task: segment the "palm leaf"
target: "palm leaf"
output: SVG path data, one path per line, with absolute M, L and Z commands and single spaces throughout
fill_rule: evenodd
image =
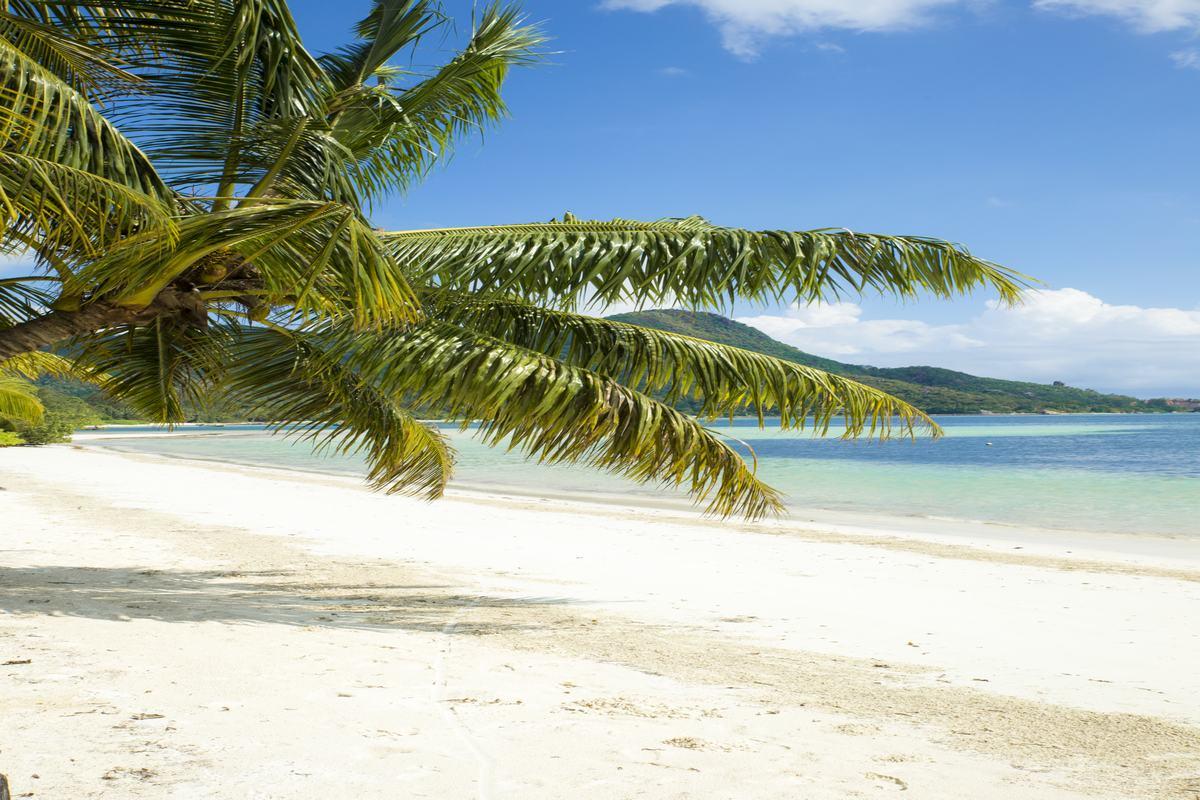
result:
M 32 423 L 39 423 L 45 410 L 36 395 L 33 386 L 23 379 L 6 375 L 0 372 L 0 418 L 7 418 Z
M 45 279 L 38 276 L 21 276 L 8 278 L 0 278 L 0 330 L 26 321 L 43 312 L 52 300 L 51 295 L 37 285 Z
M 325 353 L 327 363 L 343 365 L 386 396 L 405 399 L 406 404 L 443 413 L 466 427 L 478 423 L 477 433 L 488 445 L 518 449 L 533 458 L 552 463 L 583 463 L 620 474 L 637 481 L 682 486 L 699 502 L 706 502 L 709 513 L 755 517 L 781 509 L 778 493 L 760 481 L 745 460 L 720 437 L 675 409 L 592 371 L 567 365 L 551 357 L 444 323 L 430 323 L 399 332 L 358 333 L 342 325 L 307 333 L 306 340 Z
M 109 331 L 82 341 L 73 353 L 76 369 L 103 376 L 101 384 L 108 394 L 125 402 L 151 422 L 163 424 L 185 422 L 188 408 L 201 405 L 217 385 L 225 370 L 230 328 L 215 323 L 203 329 L 167 318 L 159 318 L 145 327 L 128 326 Z
M 4 41 L 0 39 L 0 151 L 56 164 L 93 175 L 165 203 L 171 202 L 172 194 L 145 155 L 78 92 L 62 79 Z
M 332 134 L 356 159 L 359 186 L 370 198 L 407 186 L 448 154 L 454 139 L 464 133 L 478 132 L 507 113 L 500 91 L 511 67 L 532 62 L 544 38 L 536 28 L 524 24 L 517 8 L 494 4 L 484 10 L 468 44 L 458 56 L 423 81 L 398 92 L 389 86 L 349 86 L 328 102 L 334 121 Z
M 994 288 L 1007 303 L 1016 301 L 1025 285 L 1022 275 L 974 256 L 960 246 L 931 238 L 875 235 L 832 230 L 760 232 L 714 226 L 697 217 L 649 222 L 618 220 L 591 223 L 568 217 L 564 221 L 538 224 L 394 232 L 383 237 L 395 258 L 417 282 L 465 292 L 481 289 L 498 294 L 514 294 L 536 302 L 570 308 L 588 299 L 595 304 L 637 302 L 723 308 L 738 298 L 764 302 L 809 302 L 872 290 L 907 297 L 926 292 L 945 297 L 980 287 Z
M 59 355 L 44 351 L 31 351 L 0 361 L 0 375 L 13 376 L 32 381 L 44 376 L 57 377 L 86 377 L 89 373 L 70 360 Z
M 127 91 L 140 82 L 139 78 L 118 65 L 119 56 L 106 48 L 86 43 L 80 39 L 78 30 L 72 30 L 61 23 L 49 24 L 10 11 L 0 11 L 0 38 L 61 79 L 89 99 L 102 99 L 116 91 Z
M 134 234 L 149 235 L 165 249 L 173 244 L 175 226 L 169 208 L 159 199 L 127 185 L 78 168 L 23 154 L 2 152 L 0 158 L 0 241 L 12 240 L 24 247 L 32 246 L 37 254 L 69 270 L 71 265 L 89 260 Z
M 180 223 L 177 248 L 160 256 L 160 244 L 153 236 L 131 240 L 81 270 L 69 283 L 68 290 L 104 298 L 132 308 L 146 307 L 169 283 L 200 268 L 204 258 L 216 258 L 230 265 L 228 275 L 210 278 L 194 275 L 196 283 L 205 283 L 219 296 L 223 285 L 251 286 L 264 306 L 289 306 L 316 316 L 350 316 L 361 326 L 411 322 L 419 316 L 419 304 L 404 276 L 387 255 L 374 232 L 351 208 L 335 203 L 272 200 L 222 212 L 186 217 Z
M 248 194 L 253 197 L 272 195 L 304 199 L 325 199 L 359 205 L 364 183 L 369 183 L 373 174 L 359 163 L 359 156 L 335 135 L 333 127 L 348 108 L 365 105 L 360 101 L 368 95 L 385 104 L 392 104 L 391 89 L 382 83 L 385 63 L 403 48 L 415 44 L 422 36 L 446 21 L 433 3 L 422 0 L 378 0 L 370 13 L 356 28 L 360 41 L 317 59 L 326 75 L 326 96 L 320 103 L 320 111 L 278 120 L 269 120 L 247 126 L 243 162 L 269 165 Z M 377 128 L 380 120 L 368 118 L 368 127 Z M 370 87 L 362 85 L 370 78 L 380 82 Z
M 233 350 L 233 367 L 225 389 L 248 400 L 252 414 L 274 420 L 273 428 L 317 445 L 318 451 L 329 450 L 339 453 L 363 453 L 369 465 L 368 479 L 374 487 L 389 492 L 421 493 L 432 500 L 442 495 L 453 469 L 454 457 L 444 437 L 433 427 L 417 420 L 392 399 L 362 381 L 344 365 L 327 360 L 303 336 L 282 328 L 243 328 Z
M 128 95 L 115 104 L 113 119 L 144 143 L 147 151 L 177 184 L 217 185 L 219 197 L 229 198 L 240 184 L 253 184 L 269 167 L 246 150 L 252 129 L 271 121 L 305 114 L 327 90 L 319 88 L 325 78 L 315 59 L 305 49 L 285 0 L 134 0 L 126 17 L 108 27 L 106 42 L 127 56 L 132 72 L 145 80 L 152 92 Z M 146 46 L 135 41 L 139 32 L 149 37 Z M 228 204 L 227 198 L 216 203 L 218 209 Z
M 356 88 L 376 76 L 384 65 L 405 48 L 413 46 L 424 36 L 447 21 L 436 3 L 429 0 L 374 0 L 370 13 L 356 25 L 357 41 L 335 52 L 321 56 L 318 60 L 328 76 L 335 92 Z
M 847 437 L 869 434 L 888 435 L 897 422 L 902 434 L 913 435 L 919 427 L 938 434 L 938 426 L 918 409 L 873 387 L 827 372 L 734 347 L 634 325 L 538 307 L 519 300 L 438 291 L 430 293 L 424 307 L 432 317 L 548 355 L 650 393 L 662 393 L 668 405 L 692 398 L 701 401 L 700 417 L 708 419 L 748 412 L 756 413 L 761 426 L 767 414 L 779 414 L 782 428 L 804 428 L 811 421 L 817 432 L 825 433 L 834 417 L 841 415 Z

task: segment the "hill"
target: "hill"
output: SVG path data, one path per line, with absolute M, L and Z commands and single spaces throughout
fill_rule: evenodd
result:
M 713 313 L 661 309 L 614 315 L 612 319 L 734 346 L 854 378 L 895 395 L 931 413 L 1108 412 L 1161 411 L 1160 405 L 1121 395 L 1102 394 L 1089 389 L 978 377 L 957 371 L 927 366 L 883 368 L 850 364 L 810 354 L 772 338 L 757 329 Z
M 616 315 L 610 318 L 734 346 L 851 377 L 891 393 L 930 413 L 963 414 L 1059 411 L 1064 412 L 1139 412 L 1170 411 L 1164 400 L 1142 401 L 1132 397 L 1103 394 L 1087 389 L 985 378 L 946 369 L 926 366 L 882 368 L 850 364 L 810 354 L 772 338 L 754 328 L 716 314 L 670 310 L 655 310 Z M 136 412 L 92 386 L 68 379 L 45 378 L 39 381 L 39 393 L 53 417 L 65 419 L 73 427 L 111 421 L 136 419 Z M 249 419 L 249 411 L 228 400 L 215 400 L 210 406 L 189 409 L 188 421 L 224 421 Z

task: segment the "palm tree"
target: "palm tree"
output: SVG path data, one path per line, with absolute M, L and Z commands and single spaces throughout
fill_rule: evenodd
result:
M 0 281 L 0 360 L 46 349 L 70 354 L 83 374 L 104 375 L 108 390 L 159 423 L 180 421 L 188 404 L 216 390 L 234 395 L 282 430 L 333 448 L 364 452 L 375 487 L 439 497 L 453 469 L 453 452 L 439 431 L 417 420 L 422 409 L 473 425 L 483 439 L 549 462 L 584 462 L 641 480 L 679 484 L 715 513 L 756 516 L 779 508 L 779 498 L 737 451 L 701 422 L 736 413 L 778 416 L 784 429 L 813 424 L 821 432 L 840 415 L 850 435 L 937 430 L 920 411 L 880 391 L 831 374 L 724 346 L 584 315 L 579 309 L 629 302 L 723 309 L 735 300 L 801 302 L 868 291 L 945 297 L 986 286 L 1013 302 L 1024 287 L 1020 276 L 939 239 L 858 234 L 843 230 L 753 231 L 718 227 L 700 219 L 584 221 L 569 215 L 544 223 L 383 233 L 370 223 L 371 204 L 414 185 L 446 156 L 455 141 L 504 117 L 501 89 L 510 68 L 537 60 L 544 38 L 513 6 L 494 5 L 478 13 L 464 47 L 442 67 L 418 74 L 393 62 L 450 23 L 433 0 L 377 0 L 346 47 L 314 58 L 304 47 L 285 0 L 104 0 L 61 3 L 9 0 L 0 16 L 0 198 L 5 252 L 35 255 L 35 275 Z M 685 397 L 700 402 L 696 419 L 672 408 Z

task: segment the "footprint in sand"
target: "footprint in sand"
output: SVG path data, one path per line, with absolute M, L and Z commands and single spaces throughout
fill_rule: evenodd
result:
M 893 787 L 900 791 L 906 791 L 908 787 L 907 783 L 899 778 L 893 776 L 880 773 L 865 773 L 864 777 L 878 784 L 888 787 Z

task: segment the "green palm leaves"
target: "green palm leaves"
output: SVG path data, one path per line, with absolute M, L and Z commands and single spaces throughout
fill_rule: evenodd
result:
M 762 423 L 767 415 L 779 415 L 782 428 L 803 428 L 810 424 L 823 433 L 835 416 L 842 416 L 847 436 L 890 433 L 895 423 L 905 435 L 922 428 L 936 432 L 936 425 L 917 409 L 876 389 L 830 373 L 736 348 L 629 324 L 543 308 L 521 301 L 438 291 L 431 292 L 426 301 L 427 313 L 479 333 L 500 339 L 663 398 L 663 402 L 672 405 L 682 400 L 699 400 L 701 418 L 710 419 L 750 412 Z
M 397 395 L 364 379 L 352 366 L 340 360 L 329 348 L 333 332 L 329 328 L 316 335 L 302 335 L 284 328 L 244 329 L 231 349 L 233 367 L 229 379 L 233 388 L 251 397 L 256 413 L 275 421 L 278 429 L 336 452 L 364 452 L 370 465 L 369 480 L 377 488 L 392 492 L 422 494 L 431 499 L 440 497 L 451 476 L 454 462 L 453 451 L 437 429 L 416 419 L 401 403 Z
M 35 423 L 41 420 L 44 410 L 31 381 L 45 375 L 82 377 L 83 373 L 71 362 L 51 353 L 34 351 L 0 361 L 0 418 Z
M 829 230 L 801 231 L 754 231 L 717 227 L 698 217 L 647 222 L 625 220 L 581 221 L 568 214 L 564 220 L 540 224 L 395 232 L 385 237 L 394 258 L 429 281 L 450 290 L 510 293 L 560 307 L 573 307 L 586 297 L 603 304 L 630 301 L 720 307 L 738 298 L 761 301 L 812 301 L 870 290 L 910 297 L 925 291 L 944 297 L 983 287 L 995 288 L 1006 303 L 1016 300 L 1023 287 L 1023 276 L 979 258 L 951 243 L 927 238 L 884 236 Z
M 19 378 L 4 374 L 2 364 L 0 364 L 0 418 L 5 418 L 30 422 L 39 422 L 42 416 L 43 409 L 31 384 Z
M 754 463 L 702 423 L 742 413 L 822 433 L 839 417 L 849 436 L 938 432 L 920 411 L 879 391 L 840 377 L 729 347 L 583 315 L 576 309 L 619 302 L 722 308 L 737 300 L 803 302 L 863 292 L 947 296 L 985 287 L 1014 302 L 1023 288 L 1023 277 L 939 239 L 869 235 L 838 230 L 756 231 L 718 227 L 700 219 L 583 221 L 570 216 L 548 223 L 383 233 L 369 221 L 369 203 L 412 186 L 451 151 L 456 140 L 493 124 L 507 113 L 501 90 L 511 68 L 536 60 L 544 38 L 513 6 L 494 4 L 480 10 L 457 55 L 425 73 L 397 66 L 450 22 L 433 0 L 377 0 L 356 28 L 357 40 L 330 54 L 309 55 L 284 0 L 106 0 L 60 3 L 13 0 L 0 15 L 0 250 L 35 262 L 29 277 L 0 278 L 0 377 L 0 416 L 33 418 L 39 411 L 27 379 L 48 368 L 101 377 L 107 389 L 157 422 L 178 422 L 214 395 L 231 394 L 278 429 L 326 448 L 364 453 L 376 488 L 438 497 L 451 479 L 455 459 L 446 438 L 421 418 L 451 418 L 486 441 L 550 463 L 577 462 L 686 490 L 715 514 L 757 516 L 780 509 L 780 498 L 755 475 Z M 698 419 L 675 409 L 682 401 L 699 405 Z M 51 352 L 69 352 L 74 366 L 57 361 Z

